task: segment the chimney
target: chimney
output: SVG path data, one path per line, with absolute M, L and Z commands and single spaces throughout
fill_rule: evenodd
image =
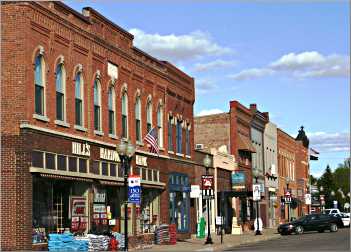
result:
M 250 110 L 252 111 L 256 111 L 257 109 L 257 105 L 255 104 L 250 104 Z

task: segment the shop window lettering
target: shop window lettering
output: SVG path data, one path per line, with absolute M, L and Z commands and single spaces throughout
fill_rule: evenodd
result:
M 89 144 L 85 144 L 74 142 L 72 142 L 72 153 L 77 155 L 90 156 L 90 146 Z
M 113 161 L 120 162 L 119 156 L 117 152 L 118 151 L 106 149 L 104 148 L 100 148 L 100 158 L 103 159 Z

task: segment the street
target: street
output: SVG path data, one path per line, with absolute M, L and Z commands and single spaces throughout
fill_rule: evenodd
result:
M 258 242 L 253 244 L 247 244 L 238 246 L 234 248 L 228 249 L 226 251 L 268 251 L 293 251 L 317 251 L 321 250 L 342 251 L 350 251 L 350 228 L 344 228 L 337 231 L 339 232 L 331 233 L 327 231 L 324 233 L 311 232 L 300 235 L 294 235 L 282 236 L 276 239 L 265 241 Z

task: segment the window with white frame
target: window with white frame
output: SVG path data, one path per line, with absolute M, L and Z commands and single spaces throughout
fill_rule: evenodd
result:
M 61 121 L 65 121 L 65 79 L 66 79 L 64 67 L 62 63 L 61 63 L 57 65 L 56 70 L 56 119 Z
M 173 147 L 173 116 L 169 116 L 168 123 L 168 149 L 169 151 L 173 151 L 174 150 Z
M 177 119 L 176 130 L 176 141 L 177 153 L 182 153 L 182 121 L 178 120 Z
M 108 111 L 109 129 L 109 134 L 114 135 L 115 135 L 115 91 L 113 86 L 110 86 L 108 92 Z
M 135 106 L 135 123 L 136 137 L 136 141 L 141 142 L 141 105 L 140 96 L 138 96 L 136 97 Z
M 35 59 L 35 69 L 34 73 L 35 77 L 35 113 L 39 115 L 44 115 L 45 113 L 45 80 L 44 76 L 45 70 L 45 63 L 42 55 L 40 53 Z
M 186 130 L 186 155 L 189 156 L 190 156 L 190 125 L 191 124 L 187 123 Z
M 163 109 L 162 105 L 159 105 L 157 111 L 157 120 L 158 136 L 158 144 L 161 149 L 163 146 Z
M 147 114 L 146 112 L 147 116 L 147 133 L 150 132 L 151 128 L 152 130 L 152 104 L 151 100 L 148 100 L 147 105 Z
M 79 72 L 76 74 L 75 81 L 75 124 L 79 126 L 83 126 L 83 89 L 83 81 L 82 74 L 83 73 Z
M 101 131 L 101 87 L 100 80 L 97 78 L 95 78 L 94 85 L 94 130 L 99 131 Z
M 128 100 L 127 93 L 125 90 L 122 95 L 122 118 L 121 123 L 122 121 L 122 136 L 123 138 L 127 138 L 128 136 L 128 121 L 127 123 L 128 115 Z

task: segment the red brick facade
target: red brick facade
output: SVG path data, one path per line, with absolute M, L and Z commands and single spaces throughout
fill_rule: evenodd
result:
M 140 93 L 141 103 L 141 113 L 142 137 L 146 136 L 146 112 L 147 98 L 152 97 L 152 125 L 157 126 L 157 110 L 160 105 L 163 111 L 163 144 L 159 158 L 148 154 L 147 145 L 137 145 L 137 154 L 149 156 L 149 164 L 160 171 L 160 180 L 167 184 L 169 172 L 180 172 L 189 175 L 192 184 L 194 164 L 191 159 L 193 155 L 193 124 L 194 80 L 168 62 L 160 61 L 133 46 L 133 36 L 101 15 L 91 8 L 84 9 L 82 15 L 59 2 L 14 2 L 1 4 L 2 25 L 2 46 L 1 129 L 1 164 L 1 250 L 31 249 L 32 209 L 32 176 L 29 171 L 32 150 L 36 147 L 42 150 L 54 151 L 65 154 L 70 148 L 69 144 L 73 141 L 85 141 L 109 148 L 119 143 L 121 134 L 121 97 L 123 89 L 127 91 L 128 99 L 128 130 L 131 141 L 136 144 L 134 104 L 136 95 Z M 45 120 L 35 117 L 34 63 L 38 54 L 42 54 L 45 64 L 44 82 L 45 88 Z M 65 101 L 65 126 L 56 123 L 56 106 L 55 73 L 58 62 L 63 62 L 66 74 Z M 183 126 L 182 156 L 168 153 L 168 129 L 167 124 L 169 113 L 184 121 Z M 116 94 L 116 139 L 109 136 L 108 127 L 108 89 L 114 81 L 108 75 L 108 61 L 118 66 L 118 77 L 113 86 Z M 83 131 L 75 129 L 75 75 L 81 67 L 84 83 L 83 110 L 84 116 Z M 100 74 L 101 94 L 102 135 L 94 134 L 94 96 L 93 89 L 95 77 Z M 161 196 L 162 222 L 169 223 L 169 194 L 166 186 Z M 189 125 L 190 131 L 190 155 L 185 155 L 186 144 L 184 128 Z M 175 127 L 173 127 L 173 144 L 176 144 Z

